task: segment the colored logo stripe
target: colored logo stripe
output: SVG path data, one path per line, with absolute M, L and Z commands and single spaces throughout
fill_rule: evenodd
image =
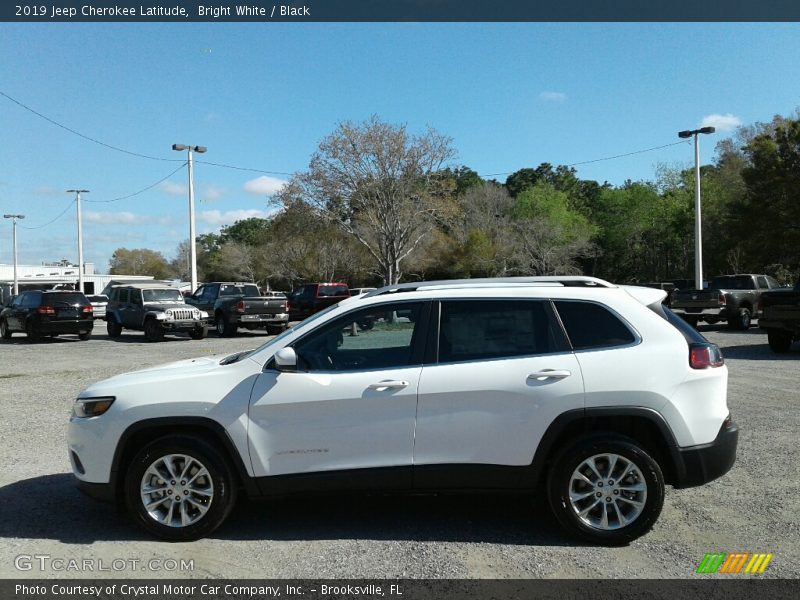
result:
M 725 553 L 706 553 L 703 559 L 695 571 L 698 573 L 713 573 L 738 574 L 742 572 L 753 574 L 760 574 L 764 572 L 767 566 L 773 557 L 773 553 L 733 553 L 729 554 Z

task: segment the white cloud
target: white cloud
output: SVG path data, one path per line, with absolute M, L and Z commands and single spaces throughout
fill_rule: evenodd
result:
M 198 219 L 203 222 L 214 226 L 229 225 L 237 221 L 252 218 L 267 218 L 271 213 L 265 210 L 253 209 L 241 209 L 222 212 L 218 210 L 205 211 L 199 212 Z
M 211 123 L 216 122 L 219 118 L 219 114 L 213 111 L 211 111 L 206 114 L 204 119 L 207 123 Z
M 129 225 L 146 223 L 150 222 L 152 218 L 146 215 L 139 215 L 129 212 L 106 212 L 82 211 L 82 216 L 83 220 L 89 223 L 104 224 L 125 224 Z
M 207 201 L 212 202 L 220 198 L 224 194 L 226 190 L 223 188 L 212 184 L 208 184 L 203 187 L 203 191 L 200 195 L 200 201 L 202 202 Z
M 714 114 L 704 117 L 701 123 L 701 127 L 711 126 L 715 127 L 718 131 L 722 131 L 724 132 L 731 131 L 742 124 L 742 121 L 737 117 L 730 113 L 724 115 L 718 114 Z
M 544 91 L 539 94 L 539 99 L 548 102 L 563 102 L 567 99 L 567 95 L 562 92 L 548 91 Z
M 188 190 L 186 184 L 179 184 L 168 181 L 166 181 L 159 184 L 158 188 L 166 193 L 172 195 L 186 195 Z
M 64 193 L 63 190 L 56 188 L 52 186 L 42 185 L 34 189 L 33 192 L 35 195 L 44 196 L 60 196 Z
M 249 193 L 260 196 L 272 196 L 281 190 L 287 183 L 285 180 L 267 176 L 260 176 L 260 177 L 247 181 L 244 185 L 244 190 Z

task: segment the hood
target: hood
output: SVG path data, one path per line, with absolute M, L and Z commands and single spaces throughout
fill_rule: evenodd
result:
M 177 302 L 157 302 L 153 303 L 145 303 L 144 306 L 146 309 L 153 310 L 157 310 L 166 311 L 167 309 L 192 310 L 197 310 L 197 307 Z

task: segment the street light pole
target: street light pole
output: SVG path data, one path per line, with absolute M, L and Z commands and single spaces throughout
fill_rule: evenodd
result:
M 203 153 L 207 151 L 207 147 L 178 144 L 173 144 L 172 149 L 176 151 L 188 151 L 188 179 L 189 201 L 189 241 L 191 290 L 193 294 L 197 287 L 197 270 L 195 220 L 194 195 L 193 172 L 193 152 Z
M 715 127 L 704 127 L 699 129 L 693 130 L 682 131 L 678 133 L 680 138 L 687 138 L 694 136 L 695 178 L 695 288 L 699 290 L 703 290 L 702 251 L 701 199 L 700 184 L 700 165 L 699 142 L 699 134 L 710 134 L 715 132 Z
M 17 267 L 18 263 L 17 254 L 17 239 L 16 235 L 17 225 L 17 221 L 26 217 L 21 214 L 5 214 L 4 218 L 12 220 L 12 233 L 13 255 L 13 295 L 17 296 L 19 292 L 18 287 L 18 272 Z
M 89 193 L 89 190 L 79 189 L 71 189 L 66 191 L 69 193 L 76 193 L 77 214 L 78 236 L 78 259 L 79 291 L 83 293 L 84 291 L 84 267 L 83 252 L 82 229 L 81 200 L 81 193 Z

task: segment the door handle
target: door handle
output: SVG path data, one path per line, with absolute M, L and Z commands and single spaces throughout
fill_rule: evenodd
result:
M 544 381 L 548 379 L 563 379 L 570 376 L 571 372 L 568 370 L 559 370 L 545 369 L 540 371 L 529 374 L 527 378 L 529 380 Z
M 371 389 L 378 391 L 384 391 L 388 389 L 401 389 L 406 387 L 409 385 L 409 381 L 395 380 L 385 380 L 383 381 L 371 384 L 368 386 L 370 390 Z

